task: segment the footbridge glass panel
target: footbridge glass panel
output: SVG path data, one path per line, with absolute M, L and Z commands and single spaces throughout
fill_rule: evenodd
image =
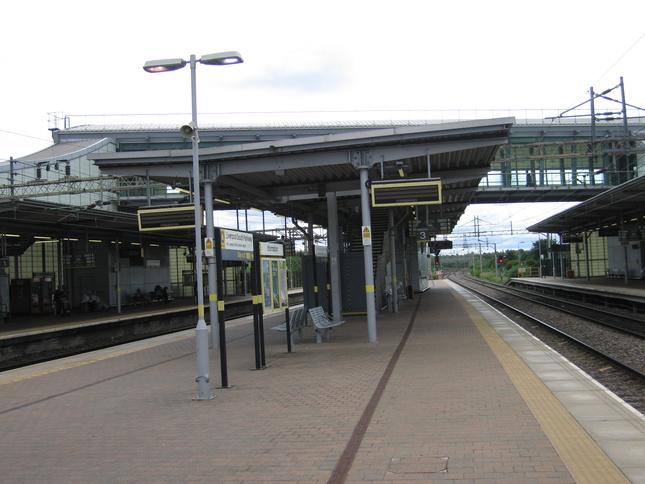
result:
M 612 187 L 637 177 L 645 164 L 645 145 L 642 139 L 633 139 L 626 142 L 622 140 L 606 140 L 594 142 L 584 141 L 568 141 L 541 143 L 510 144 L 500 149 L 487 176 L 482 179 L 479 189 L 491 189 L 520 188 L 527 189 L 545 187 L 570 187 L 578 189 L 586 187 Z

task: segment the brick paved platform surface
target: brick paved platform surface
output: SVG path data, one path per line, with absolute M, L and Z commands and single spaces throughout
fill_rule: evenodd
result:
M 211 350 L 212 401 L 192 401 L 197 393 L 193 332 L 187 332 L 0 374 L 0 428 L 3 432 L 0 459 L 0 482 L 103 483 L 161 483 L 194 482 L 236 483 L 327 482 L 565 483 L 582 482 L 575 478 L 478 327 L 446 282 L 439 282 L 432 289 L 405 302 L 399 313 L 378 315 L 378 344 L 368 344 L 365 317 L 347 317 L 347 323 L 333 330 L 331 339 L 316 345 L 313 328 L 305 328 L 305 342 L 296 344 L 288 355 L 284 333 L 266 330 L 267 369 L 255 370 L 251 321 L 240 321 L 227 325 L 228 381 L 232 388 L 220 389 L 219 353 Z M 282 322 L 280 318 L 265 318 L 267 328 Z

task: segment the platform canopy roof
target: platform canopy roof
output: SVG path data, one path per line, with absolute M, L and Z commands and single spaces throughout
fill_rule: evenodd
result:
M 72 206 L 30 199 L 16 199 L 12 200 L 0 200 L 0 233 L 8 236 L 5 243 L 26 246 L 37 237 L 57 239 L 66 238 L 86 241 L 92 239 L 118 240 L 133 243 L 159 243 L 159 233 L 140 232 L 136 214 L 109 210 L 97 209 L 91 206 Z M 191 245 L 193 230 L 165 232 L 163 239 L 164 244 L 177 245 Z M 14 254 L 10 246 L 7 253 Z
M 424 213 L 428 219 L 449 219 L 451 229 L 455 226 L 471 199 L 482 177 L 486 175 L 499 147 L 507 142 L 515 118 L 499 118 L 486 120 L 370 129 L 325 135 L 257 142 L 199 149 L 201 178 L 212 181 L 216 209 L 255 208 L 271 211 L 279 215 L 305 220 L 311 215 L 315 224 L 328 225 L 326 195 L 333 192 L 338 199 L 339 223 L 347 221 L 351 212 L 360 207 L 360 170 L 367 169 L 370 181 L 412 179 L 440 178 L 442 187 L 442 204 L 428 206 Z M 105 174 L 146 176 L 153 180 L 190 190 L 192 173 L 192 149 L 105 153 L 89 155 Z
M 581 234 L 587 231 L 594 231 L 602 228 L 615 227 L 620 228 L 621 224 L 627 228 L 642 224 L 645 217 L 645 176 L 640 176 L 608 190 L 601 194 L 527 228 L 531 232 L 562 234 Z

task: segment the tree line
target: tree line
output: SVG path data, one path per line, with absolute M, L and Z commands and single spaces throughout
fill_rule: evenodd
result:
M 560 275 L 563 267 L 569 267 L 569 252 L 553 253 L 549 252 L 549 241 L 545 239 L 534 241 L 530 249 L 525 249 L 520 246 L 516 249 L 497 250 L 496 252 L 489 247 L 483 248 L 480 255 L 478 246 L 469 254 L 449 255 L 438 255 L 440 269 L 461 268 L 468 269 L 475 276 L 504 282 L 511 277 L 517 277 L 521 275 L 534 277 L 552 275 L 555 268 L 556 277 Z M 565 258 L 564 265 L 560 260 L 560 254 Z M 552 256 L 556 257 L 554 265 Z M 540 273 L 540 264 L 543 268 Z M 552 244 L 557 243 L 553 239 Z

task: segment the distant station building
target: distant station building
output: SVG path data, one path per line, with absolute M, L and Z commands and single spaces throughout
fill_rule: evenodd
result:
M 644 167 L 641 153 L 634 167 L 634 171 L 641 174 L 574 207 L 531 226 L 527 229 L 534 232 L 556 234 L 560 235 L 560 243 L 554 246 L 553 256 L 565 252 L 569 254 L 571 263 L 568 275 L 588 278 L 601 276 L 624 279 L 645 279 L 645 178 L 642 174 Z

